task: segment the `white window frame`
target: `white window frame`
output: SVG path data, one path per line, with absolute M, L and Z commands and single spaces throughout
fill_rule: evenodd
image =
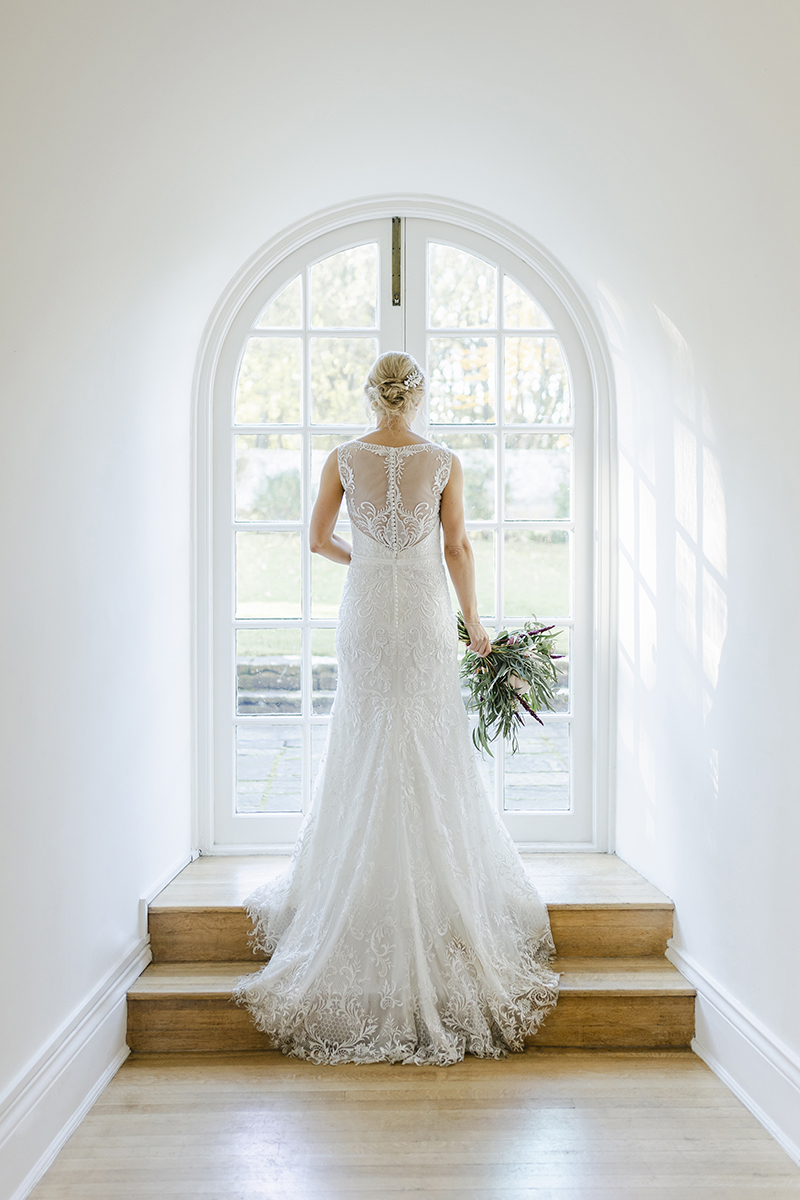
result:
M 612 591 L 614 504 L 610 375 L 607 352 L 599 327 L 575 286 L 540 247 L 490 216 L 460 207 L 397 197 L 327 213 L 299 226 L 263 249 L 232 283 L 206 329 L 196 378 L 195 601 L 195 844 L 204 854 L 285 852 L 294 839 L 301 817 L 236 813 L 232 822 L 214 812 L 213 797 L 226 787 L 230 766 L 225 753 L 214 752 L 214 730 L 229 710 L 234 686 L 229 645 L 219 636 L 214 650 L 214 614 L 230 604 L 229 550 L 214 538 L 214 527 L 229 526 L 233 479 L 220 474 L 220 455 L 214 472 L 214 440 L 231 436 L 231 395 L 243 346 L 267 300 L 310 263 L 350 245 L 390 237 L 390 216 L 404 216 L 405 268 L 419 270 L 420 254 L 413 255 L 414 238 L 421 235 L 456 246 L 497 264 L 534 296 L 551 318 L 568 360 L 575 402 L 593 431 L 573 478 L 581 476 L 587 486 L 577 489 L 576 503 L 592 547 L 594 585 L 580 599 L 576 594 L 572 618 L 582 623 L 594 652 L 580 687 L 590 689 L 592 719 L 581 745 L 574 748 L 575 787 L 591 798 L 580 827 L 563 836 L 563 814 L 537 814 L 537 837 L 529 841 L 530 819 L 527 814 L 504 813 L 504 819 L 522 849 L 613 850 L 611 809 L 613 662 L 614 595 Z M 381 278 L 380 351 L 402 345 L 424 361 L 425 333 L 413 311 L 392 307 L 386 271 Z M 409 277 L 406 289 L 419 288 L 423 281 Z M 307 712 L 296 724 L 316 723 Z M 460 432 L 478 431 L 483 427 L 463 425 Z

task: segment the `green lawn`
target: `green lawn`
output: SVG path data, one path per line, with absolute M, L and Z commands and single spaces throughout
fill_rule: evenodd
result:
M 506 614 L 525 618 L 536 615 L 568 617 L 570 613 L 570 548 L 567 534 L 560 531 L 553 533 L 540 533 L 529 530 L 513 530 L 505 533 L 504 598 L 504 610 Z
M 543 533 L 530 530 L 512 530 L 505 533 L 504 610 L 508 616 L 523 618 L 539 615 L 567 617 L 570 613 L 570 547 L 565 532 Z M 297 532 L 238 532 L 237 537 L 237 616 L 245 618 L 296 618 L 301 616 L 301 534 Z M 318 556 L 312 556 L 312 616 L 325 619 L 336 619 L 347 568 Z M 475 556 L 479 610 L 486 616 L 494 615 L 495 563 L 494 533 L 474 529 L 470 534 Z

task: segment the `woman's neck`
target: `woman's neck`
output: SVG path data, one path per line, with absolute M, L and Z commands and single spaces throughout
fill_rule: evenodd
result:
M 394 422 L 390 424 L 380 424 L 375 430 L 361 438 L 359 440 L 387 446 L 402 446 L 423 443 L 428 440 L 415 434 L 405 422 Z

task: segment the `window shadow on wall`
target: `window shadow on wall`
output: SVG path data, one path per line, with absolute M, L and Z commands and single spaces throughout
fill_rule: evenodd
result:
M 713 809 L 719 796 L 719 760 L 710 723 L 728 625 L 726 509 L 722 475 L 707 400 L 697 378 L 690 348 L 672 321 L 657 308 L 656 351 L 644 361 L 631 362 L 624 313 L 609 295 L 603 311 L 614 360 L 618 407 L 619 541 L 618 776 L 621 810 L 639 845 L 671 842 L 680 835 L 673 819 L 677 793 L 711 800 L 710 808 L 699 802 L 696 812 L 707 841 L 714 842 Z M 668 349 L 667 387 L 664 383 L 663 345 Z

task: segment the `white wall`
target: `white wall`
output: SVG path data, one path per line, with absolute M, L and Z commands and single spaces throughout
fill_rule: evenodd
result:
M 604 278 L 599 299 L 617 366 L 620 509 L 620 621 L 617 851 L 675 899 L 677 918 L 671 957 L 699 987 L 697 1051 L 729 1081 L 800 1162 L 800 990 L 798 869 L 800 748 L 796 678 L 800 647 L 795 607 L 800 586 L 798 450 L 798 335 L 797 129 L 800 97 L 783 55 L 797 52 L 800 10 L 768 4 L 747 36 L 731 20 L 716 29 L 717 50 L 707 44 L 710 98 L 704 111 L 671 107 L 653 142 L 686 140 L 689 153 L 665 156 L 669 169 L 650 183 L 654 219 L 643 241 L 636 287 Z M 681 76 L 684 95 L 697 101 L 686 75 Z
M 203 326 L 226 282 L 261 243 L 314 210 L 362 196 L 411 190 L 476 204 L 520 226 L 554 252 L 606 321 L 618 363 L 624 549 L 619 792 L 619 851 L 677 900 L 680 946 L 794 1052 L 800 1052 L 796 1007 L 798 907 L 792 880 L 796 843 L 796 555 L 797 311 L 796 5 L 767 0 L 756 8 L 739 0 L 561 0 L 500 0 L 491 6 L 471 0 L 344 0 L 340 4 L 153 0 L 5 6 L 6 88 L 2 438 L 3 623 L 4 833 L 4 967 L 12 983 L 0 1003 L 0 1090 L 11 1082 L 137 940 L 135 900 L 189 848 L 189 455 L 191 378 Z M 688 542 L 676 577 L 678 522 L 691 519 L 692 490 L 706 500 L 708 544 Z M 701 482 L 691 464 L 692 444 L 708 448 Z M 711 576 L 691 615 L 691 578 Z M 676 489 L 676 435 L 684 450 Z

